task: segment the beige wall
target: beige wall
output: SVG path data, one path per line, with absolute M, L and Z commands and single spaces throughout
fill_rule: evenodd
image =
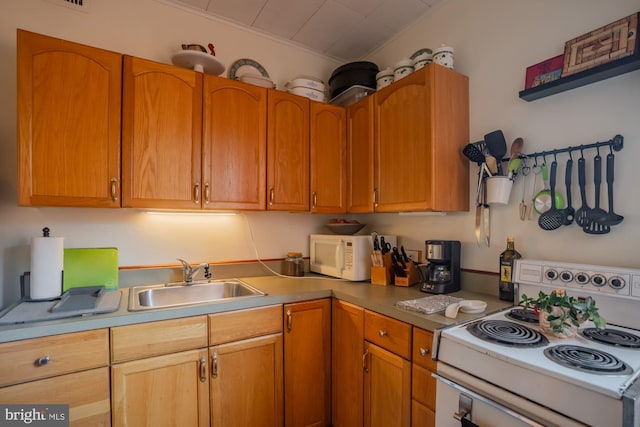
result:
M 638 111 L 637 102 L 640 97 L 640 72 L 632 73 L 527 104 L 516 95 L 523 86 L 525 67 L 562 52 L 564 41 L 639 10 L 639 0 L 560 0 L 446 0 L 431 13 L 370 57 L 383 68 L 421 48 L 448 44 L 456 49 L 456 69 L 470 76 L 471 114 L 471 138 L 475 141 L 491 130 L 502 129 L 509 144 L 517 135 L 524 138 L 527 152 L 607 140 L 617 133 L 625 136 L 625 149 L 616 157 L 616 210 L 626 216 L 623 223 L 604 236 L 587 236 L 576 226 L 543 232 L 534 221 L 520 222 L 517 211 L 522 182 L 515 183 L 510 205 L 492 208 L 492 247 L 476 247 L 473 235 L 474 212 L 437 216 L 413 216 L 389 214 L 364 215 L 357 217 L 379 232 L 397 233 L 406 247 L 423 248 L 425 238 L 454 239 L 463 241 L 463 266 L 470 268 L 497 272 L 497 261 L 507 235 L 515 235 L 517 247 L 525 256 L 638 267 L 635 242 L 640 235 L 639 217 L 640 205 L 636 187 L 640 176 L 635 159 L 640 158 Z M 3 4 L 0 25 L 0 93 L 4 102 L 0 103 L 0 266 L 0 307 L 13 302 L 18 294 L 18 276 L 29 267 L 29 241 L 46 225 L 65 238 L 65 247 L 118 246 L 121 265 L 167 264 L 179 257 L 197 262 L 282 257 L 288 250 L 300 250 L 308 255 L 307 234 L 320 231 L 330 215 L 275 213 L 252 213 L 229 217 L 158 217 L 131 210 L 42 208 L 16 207 L 15 31 L 17 27 L 166 63 L 180 42 L 215 43 L 218 57 L 228 65 L 242 57 L 255 59 L 265 67 L 279 87 L 296 74 L 308 74 L 326 78 L 339 63 L 292 46 L 152 0 L 91 0 L 89 14 L 54 5 L 50 0 L 21 0 Z M 477 169 L 472 165 L 470 185 L 473 190 Z M 580 201 L 575 187 L 574 205 Z

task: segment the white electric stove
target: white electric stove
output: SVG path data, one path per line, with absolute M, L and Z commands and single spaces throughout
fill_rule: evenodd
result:
M 598 331 L 590 321 L 582 325 L 575 337 L 563 338 L 541 334 L 535 313 L 518 307 L 489 315 L 471 322 L 442 330 L 439 336 L 437 352 L 439 376 L 436 413 L 438 426 L 478 425 L 482 426 L 549 425 L 568 426 L 640 426 L 639 400 L 640 388 L 640 310 L 640 270 L 523 259 L 517 262 L 514 272 L 519 302 L 522 294 L 535 298 L 540 290 L 546 293 L 562 287 L 570 296 L 593 296 L 600 312 L 607 322 L 606 329 Z M 470 398 L 476 408 L 465 409 Z

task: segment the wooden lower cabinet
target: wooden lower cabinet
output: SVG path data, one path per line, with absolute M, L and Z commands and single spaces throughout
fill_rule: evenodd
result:
M 374 344 L 365 341 L 364 409 L 364 427 L 409 427 L 411 415 L 411 362 Z
M 284 305 L 284 383 L 285 405 L 285 427 L 292 427 L 312 426 L 317 427 L 331 425 L 331 309 L 330 298 Z
M 415 327 L 413 328 L 412 373 L 412 427 L 431 427 L 435 426 L 436 395 L 436 380 L 431 374 L 437 370 L 437 362 L 432 359 L 432 349 L 433 333 Z
M 337 299 L 333 299 L 332 306 L 332 417 L 333 427 L 350 427 L 363 425 L 363 410 L 364 375 L 362 359 L 364 352 L 364 309 L 360 307 Z
M 209 387 L 206 348 L 127 362 L 112 367 L 112 391 L 113 425 L 134 427 L 141 426 L 192 426 L 202 427 L 209 426 Z
M 211 425 L 216 427 L 220 426 L 239 427 L 247 426 L 264 427 L 282 426 L 284 414 L 283 403 L 283 366 L 282 305 L 264 307 L 209 315 L 209 341 L 212 345 L 209 350 L 211 368 L 210 391 Z
M 109 367 L 103 367 L 86 371 L 64 375 L 7 387 L 0 388 L 0 404 L 69 404 L 69 423 L 70 427 L 111 426 Z
M 111 421 L 108 344 L 108 329 L 100 329 L 8 342 L 0 344 L 0 404 L 69 404 L 69 425 L 73 427 L 96 426 L 109 426 Z

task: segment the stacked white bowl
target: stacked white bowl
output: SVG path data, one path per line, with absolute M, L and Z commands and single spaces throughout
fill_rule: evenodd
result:
M 312 100 L 322 102 L 326 102 L 326 85 L 321 79 L 309 76 L 299 75 L 285 84 L 287 92 L 306 97 Z

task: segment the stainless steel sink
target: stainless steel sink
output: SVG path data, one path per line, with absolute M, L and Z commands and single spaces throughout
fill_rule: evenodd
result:
M 193 284 L 177 283 L 131 287 L 129 294 L 129 311 L 137 311 L 181 306 L 232 300 L 263 296 L 267 294 L 237 279 L 229 279 L 227 280 L 193 282 Z

